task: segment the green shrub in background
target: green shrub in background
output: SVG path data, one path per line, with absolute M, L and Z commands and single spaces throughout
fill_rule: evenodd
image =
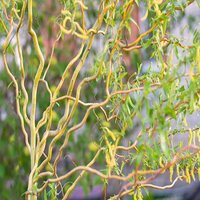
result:
M 164 189 L 172 187 L 179 180 L 190 183 L 200 172 L 199 143 L 200 137 L 199 124 L 191 127 L 187 119 L 188 115 L 199 111 L 200 99 L 199 101 L 200 85 L 199 75 L 200 69 L 200 43 L 198 30 L 194 30 L 192 43 L 187 45 L 169 32 L 170 26 L 177 17 L 177 12 L 182 12 L 196 1 L 176 1 L 170 0 L 160 1 L 106 0 L 99 1 L 67 0 L 57 2 L 52 7 L 51 12 L 43 15 L 36 11 L 46 3 L 29 0 L 25 1 L 2 1 L 0 5 L 0 31 L 3 42 L 2 49 L 2 57 L 4 65 L 4 70 L 1 74 L 1 81 L 4 86 L 1 95 L 2 106 L 1 116 L 5 113 L 9 113 L 1 123 L 1 152 L 3 159 L 0 166 L 0 176 L 5 179 L 6 186 L 1 195 L 6 199 L 13 198 L 9 192 L 10 185 L 14 186 L 16 193 L 27 199 L 67 199 L 79 183 L 87 194 L 91 186 L 101 184 L 106 196 L 107 187 L 115 180 L 121 188 L 109 199 L 119 199 L 125 196 L 131 196 L 135 199 L 143 199 L 142 189 L 148 188 Z M 139 63 L 135 74 L 127 74 L 126 65 L 123 61 L 123 55 L 127 52 L 136 52 L 140 50 L 148 50 L 151 54 L 148 59 L 154 59 L 157 71 L 153 70 L 150 64 L 147 72 L 143 72 L 144 62 Z M 131 32 L 130 25 L 135 22 L 131 14 L 134 7 L 140 7 L 141 3 L 145 4 L 145 14 L 141 21 L 148 21 L 149 29 L 139 34 L 136 40 L 129 43 L 124 39 L 125 30 Z M 156 178 L 169 171 L 171 184 L 166 186 L 159 186 L 152 183 Z M 24 182 L 17 182 L 28 174 L 26 191 L 22 191 Z M 47 38 L 52 35 L 54 39 L 49 48 L 45 46 Z M 177 142 L 176 137 L 186 134 L 187 142 L 183 140 Z M 66 44 L 71 41 L 75 47 L 66 49 Z M 12 159 L 16 166 L 9 165 L 7 156 Z M 10 171 L 10 177 L 5 178 L 6 172 Z M 2 100 L 6 96 L 10 100 L 6 102 Z M 30 157 L 30 167 L 27 161 L 27 157 Z M 17 144 L 21 139 L 25 142 Z M 47 21 L 51 26 L 46 27 Z M 15 179 L 10 178 L 15 175 Z

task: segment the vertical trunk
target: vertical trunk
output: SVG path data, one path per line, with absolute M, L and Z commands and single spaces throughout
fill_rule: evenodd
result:
M 131 59 L 131 52 L 124 52 L 123 59 L 127 67 L 127 70 L 128 74 L 132 74 L 135 70 L 136 69 L 132 66 Z M 139 31 L 137 26 L 133 23 L 131 23 L 131 33 L 129 37 L 128 35 L 127 42 L 130 43 L 136 40 L 139 34 Z M 139 9 L 137 5 L 135 3 L 134 8 L 132 12 L 132 18 L 138 25 L 139 27 Z
M 26 200 L 37 200 L 37 195 L 36 194 L 32 194 L 28 193 L 27 195 L 26 193 Z

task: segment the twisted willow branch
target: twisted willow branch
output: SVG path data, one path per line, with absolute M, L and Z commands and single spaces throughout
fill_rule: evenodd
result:
M 33 0 L 23 1 L 21 10 L 17 11 L 17 2 L 11 0 L 11 11 L 8 12 L 7 4 L 3 1 L 2 2 L 5 19 L 0 18 L 0 22 L 7 36 L 3 46 L 3 60 L 7 73 L 15 87 L 16 103 L 16 110 L 19 117 L 27 148 L 30 154 L 31 168 L 26 195 L 27 200 L 36 200 L 38 196 L 52 184 L 56 184 L 63 192 L 63 200 L 67 199 L 87 172 L 99 177 L 104 181 L 115 180 L 123 182 L 123 187 L 113 198 L 118 199 L 129 194 L 133 194 L 135 199 L 141 195 L 141 187 L 151 187 L 157 189 L 164 189 L 171 188 L 180 179 L 190 180 L 190 176 L 194 177 L 194 170 L 189 171 L 189 167 L 182 171 L 182 175 L 178 175 L 170 185 L 160 187 L 150 183 L 160 175 L 169 169 L 172 178 L 174 165 L 179 165 L 182 161 L 199 155 L 200 148 L 196 143 L 196 138 L 200 137 L 199 128 L 193 129 L 186 127 L 190 135 L 189 144 L 174 151 L 171 160 L 165 158 L 165 162 L 162 160 L 164 156 L 160 154 L 159 166 L 152 168 L 141 159 L 138 165 L 134 163 L 131 173 L 124 175 L 123 170 L 116 172 L 114 168 L 117 167 L 119 157 L 131 163 L 131 158 L 126 158 L 125 151 L 130 157 L 132 152 L 137 156 L 142 149 L 141 141 L 146 144 L 146 138 L 156 140 L 157 144 L 161 146 L 165 156 L 167 155 L 161 132 L 166 130 L 160 130 L 159 121 L 160 112 L 158 107 L 158 115 L 154 120 L 153 124 L 142 128 L 135 137 L 133 144 L 126 147 L 123 143 L 123 135 L 128 128 L 128 118 L 142 118 L 140 107 L 148 98 L 150 94 L 157 94 L 162 90 L 166 93 L 165 87 L 168 83 L 174 89 L 181 77 L 172 75 L 175 70 L 171 69 L 162 69 L 159 75 L 155 73 L 156 78 L 135 73 L 129 77 L 123 74 L 123 51 L 130 51 L 144 47 L 141 41 L 146 37 L 162 28 L 165 19 L 169 20 L 173 13 L 165 8 L 167 1 L 162 3 L 157 1 L 147 2 L 148 9 L 154 12 L 156 19 L 148 30 L 138 35 L 137 39 L 129 44 L 123 44 L 123 31 L 131 20 L 131 12 L 138 1 L 126 0 L 123 4 L 118 0 L 100 0 L 96 19 L 91 28 L 87 28 L 86 13 L 90 8 L 84 0 L 75 0 L 65 5 L 61 11 L 61 20 L 58 24 L 59 30 L 53 43 L 49 60 L 46 66 L 41 46 L 33 26 L 34 21 L 33 14 Z M 107 123 L 117 124 L 120 128 L 121 134 L 115 134 L 109 126 L 102 125 L 102 142 L 97 148 L 95 155 L 87 165 L 77 166 L 63 175 L 58 175 L 60 162 L 64 151 L 69 145 L 69 139 L 86 124 L 93 111 L 98 119 L 97 109 Z M 72 59 L 66 65 L 54 91 L 51 90 L 52 83 L 47 79 L 51 71 L 56 45 L 63 40 L 62 36 L 69 35 L 77 38 L 79 49 Z M 26 18 L 26 9 L 28 5 L 28 31 L 33 43 L 33 49 L 39 62 L 33 81 L 30 96 L 28 86 L 26 86 L 26 66 L 24 60 L 22 46 L 20 40 L 20 31 Z M 98 64 L 93 73 L 82 78 L 81 72 L 89 68 L 87 61 L 92 51 L 94 43 L 97 37 L 102 37 L 106 40 L 102 55 L 97 56 Z M 20 85 L 8 63 L 6 54 L 14 33 L 16 37 L 17 50 L 20 62 Z M 186 109 L 191 99 L 179 98 L 169 102 L 173 106 L 171 110 L 166 106 L 168 99 L 162 99 L 159 105 L 167 111 L 163 118 L 164 122 L 168 122 L 182 109 Z M 103 80 L 102 86 L 103 95 L 98 101 L 92 102 L 80 99 L 85 87 L 97 81 L 98 77 Z M 189 51 L 194 51 L 199 48 L 198 44 L 184 45 L 178 41 L 174 42 L 168 39 L 163 32 L 160 37 L 156 38 L 150 45 L 158 46 L 162 43 L 172 44 Z M 36 111 L 38 104 L 40 83 L 44 85 L 49 97 L 48 103 L 41 115 L 40 119 L 36 121 Z M 56 104 L 62 101 L 64 102 L 63 112 L 53 130 L 53 114 Z M 100 156 L 105 156 L 105 167 L 107 171 L 104 173 L 94 167 Z M 194 70 L 182 76 L 191 78 L 193 84 L 198 84 L 199 73 Z M 80 106 L 85 109 L 82 117 L 78 123 L 72 123 Z M 74 175 L 75 179 L 65 192 L 62 185 L 62 181 L 70 179 Z M 182 7 L 175 6 L 173 11 L 181 11 L 195 1 L 187 1 Z M 124 107 L 128 107 L 123 126 L 120 115 Z M 77 9 L 81 9 L 81 19 L 76 19 Z M 166 65 L 164 59 L 165 55 L 159 56 L 161 64 Z M 129 99 L 135 95 L 141 96 L 133 102 Z M 172 136 L 174 131 L 167 131 L 167 137 Z M 159 131 L 160 142 L 154 137 Z M 21 89 L 24 100 L 20 102 L 20 93 Z M 29 117 L 28 110 L 29 102 L 31 107 L 31 112 Z M 62 89 L 67 85 L 67 91 L 63 94 Z M 199 88 L 196 88 L 197 94 L 193 98 L 198 98 Z M 133 111 L 130 111 L 129 104 L 131 104 Z M 198 99 L 194 106 L 198 107 Z M 154 143 L 148 146 L 153 148 Z M 145 149 L 142 156 L 144 160 Z M 161 16 L 163 10 L 166 12 Z M 60 146 L 56 144 L 60 141 Z M 16 34 L 14 32 L 16 26 Z

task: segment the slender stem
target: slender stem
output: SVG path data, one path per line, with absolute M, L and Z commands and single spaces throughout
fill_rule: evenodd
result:
M 31 113 L 30 121 L 31 139 L 31 168 L 32 172 L 31 175 L 33 176 L 29 176 L 29 185 L 28 190 L 34 192 L 33 189 L 33 182 L 34 170 L 36 169 L 35 165 L 37 165 L 38 159 L 37 161 L 36 142 L 36 136 L 37 136 L 35 124 L 36 110 L 37 94 L 38 86 L 42 73 L 44 66 L 44 59 L 39 45 L 37 36 L 35 32 L 32 27 L 33 19 L 33 10 L 32 12 L 33 6 L 33 2 L 32 0 L 28 0 L 28 31 L 33 41 L 34 47 L 39 60 L 39 66 L 35 76 L 32 90 L 32 94 Z M 34 196 L 33 200 L 35 198 Z

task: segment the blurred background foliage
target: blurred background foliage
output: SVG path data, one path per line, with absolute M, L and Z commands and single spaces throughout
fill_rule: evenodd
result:
M 22 134 L 18 117 L 16 113 L 14 94 L 14 90 L 11 86 L 12 84 L 4 70 L 0 67 L 0 150 L 0 199 L 4 200 L 15 199 L 24 199 L 24 192 L 27 188 L 28 173 L 30 168 L 30 163 L 27 149 L 24 146 L 24 139 Z M 119 124 L 112 123 L 112 125 L 106 122 L 101 110 L 95 110 L 88 118 L 86 126 L 81 130 L 81 134 L 77 134 L 73 137 L 71 137 L 67 152 L 63 156 L 62 167 L 61 171 L 72 169 L 75 165 L 86 165 L 93 157 L 99 145 L 95 141 L 103 141 L 97 130 L 103 130 L 112 126 L 116 133 L 123 135 L 124 133 Z M 47 67 L 53 44 L 57 36 L 58 25 L 57 22 L 63 19 L 59 11 L 63 5 L 72 2 L 62 0 L 58 1 L 50 0 L 35 0 L 33 15 L 34 28 L 39 36 L 39 42 L 45 55 L 46 61 L 45 65 Z M 70 60 L 77 51 L 80 41 L 73 36 L 63 36 L 62 41 L 56 45 L 55 52 L 52 61 L 51 73 L 48 73 L 47 80 L 51 85 L 50 90 L 54 90 L 66 66 Z M 130 74 L 139 70 L 142 64 L 150 60 L 154 51 L 157 46 L 149 47 L 151 41 L 147 36 L 142 42 L 145 47 L 141 50 L 135 50 L 124 56 L 123 63 L 119 69 L 121 75 L 120 79 L 126 78 L 127 73 Z M 30 66 L 37 66 L 38 64 L 30 37 L 24 39 L 23 43 L 25 71 L 28 71 L 26 79 L 26 84 L 29 88 L 28 93 L 31 94 L 31 83 L 37 69 Z M 104 92 L 101 88 L 104 77 L 100 77 L 98 81 L 95 81 L 85 87 L 86 93 L 82 94 L 81 99 L 86 102 L 91 102 L 97 99 L 99 100 L 104 98 Z M 39 93 L 40 94 L 38 102 L 37 119 L 41 117 L 42 112 L 47 108 L 49 95 L 42 84 L 40 84 Z M 98 5 L 99 1 L 87 0 L 85 2 L 89 9 L 87 13 L 87 28 L 92 25 L 97 16 Z M 93 178 L 88 175 L 84 175 L 87 177 L 79 181 L 86 195 L 93 186 L 101 184 L 101 180 L 97 177 Z M 154 122 L 153 118 L 158 117 L 161 123 L 165 120 L 163 115 L 159 111 L 159 104 L 157 111 L 151 109 L 146 101 L 146 107 L 149 118 Z M 126 102 L 122 107 L 121 123 L 125 119 L 130 126 L 133 122 L 131 118 L 127 119 L 132 105 L 131 99 L 128 99 L 130 108 L 126 108 Z M 63 114 L 63 110 L 64 102 L 60 102 L 57 106 L 53 114 L 54 125 L 57 126 L 58 121 Z M 88 64 L 98 68 L 98 60 L 93 59 L 98 53 L 98 40 L 101 40 L 100 35 L 96 42 L 97 44 L 92 49 L 91 58 L 89 58 Z M 145 12 L 145 3 L 141 1 L 141 9 L 136 8 L 133 13 L 135 21 L 139 24 L 139 20 Z M 146 150 L 149 156 L 147 162 L 156 168 L 151 161 L 162 153 L 162 149 L 158 148 L 155 153 L 151 148 Z M 18 76 L 18 67 L 15 61 L 15 55 L 11 52 L 16 50 L 11 41 L 11 51 L 10 62 L 12 65 L 13 73 Z M 74 124 L 82 119 L 85 108 L 80 106 L 77 110 L 74 120 Z M 124 38 L 128 41 L 132 41 L 138 36 L 139 31 L 136 25 L 129 31 L 133 31 L 131 37 Z M 187 16 L 187 24 L 191 30 L 194 23 L 198 20 L 198 16 Z M 183 12 L 177 15 L 171 25 L 171 30 L 177 22 L 180 23 L 185 17 Z M 149 26 L 153 13 L 149 13 L 146 25 L 140 27 L 141 31 Z M 175 114 L 172 108 L 166 106 L 166 113 L 175 119 Z M 127 139 L 134 130 L 131 128 L 125 131 Z M 104 161 L 103 155 L 96 161 L 100 166 Z M 80 75 L 79 80 L 86 74 L 90 74 L 90 70 L 86 70 Z M 144 125 L 145 121 L 135 122 L 135 130 L 140 124 Z M 192 59 L 194 55 L 192 51 L 185 59 Z M 75 178 L 73 177 L 65 185 L 66 189 Z M 0 23 L 0 33 L 2 38 L 5 36 Z M 149 194 L 146 199 L 154 199 L 153 194 Z M 16 1 L 20 10 L 22 4 L 20 1 Z M 61 93 L 66 93 L 66 87 L 62 87 Z M 138 110 L 142 110 L 142 103 L 138 105 Z M 136 99 L 143 103 L 146 99 Z M 175 1 L 167 1 L 173 5 Z M 2 18 L 4 16 L 2 10 L 0 10 Z M 54 196 L 52 188 L 50 196 Z M 189 99 L 192 94 L 186 94 Z M 174 95 L 181 95 L 174 91 Z M 146 74 L 143 70 L 140 74 Z M 113 81 L 116 81 L 117 73 Z M 0 56 L 0 63 L 2 68 L 1 58 Z M 25 32 L 27 27 L 23 27 Z M 141 144 L 140 149 L 144 148 Z M 174 38 L 175 43 L 178 40 Z M 113 106 L 111 101 L 110 107 Z M 72 75 L 69 72 L 68 76 Z M 158 96 L 161 94 L 154 94 Z M 132 159 L 134 160 L 134 154 Z M 166 129 L 166 127 L 161 128 Z

